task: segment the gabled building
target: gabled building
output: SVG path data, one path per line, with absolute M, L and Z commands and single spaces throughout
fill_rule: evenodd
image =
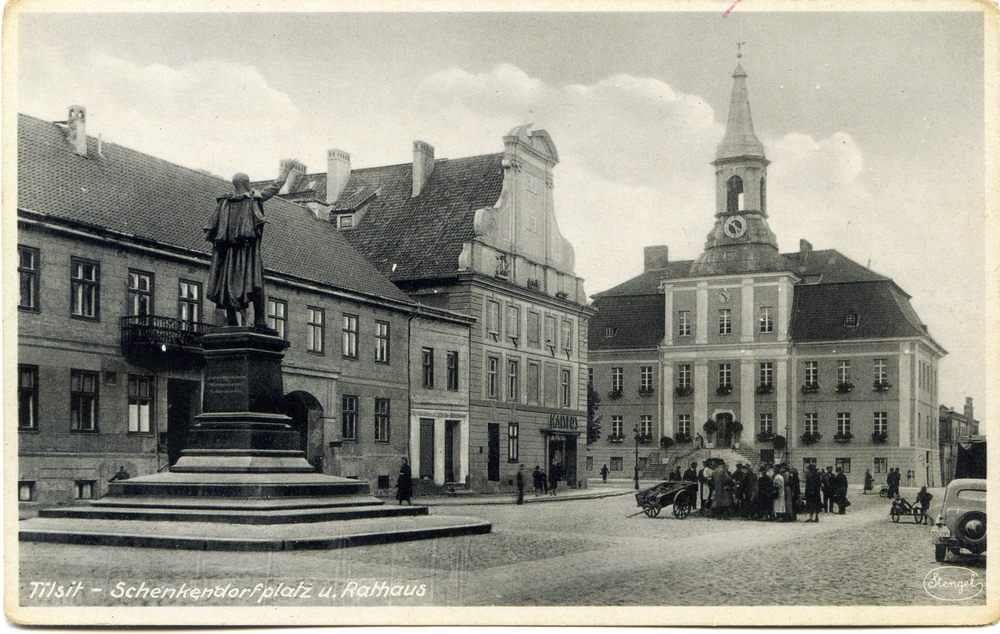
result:
M 19 497 L 26 508 L 102 496 L 108 480 L 123 472 L 133 477 L 163 471 L 179 457 L 189 421 L 200 411 L 202 371 L 199 337 L 225 320 L 203 296 L 212 247 L 203 236 L 218 197 L 233 192 L 230 182 L 87 136 L 85 109 L 74 105 L 66 122 L 53 123 L 20 114 L 18 121 L 18 396 Z M 468 385 L 461 383 L 443 399 L 430 389 L 410 390 L 410 379 L 422 348 L 443 345 L 461 368 L 469 365 L 470 317 L 435 307 L 418 305 L 384 276 L 331 223 L 320 221 L 305 207 L 274 197 L 265 203 L 266 227 L 262 245 L 268 296 L 268 324 L 290 342 L 282 364 L 286 409 L 300 431 L 309 461 L 324 473 L 364 479 L 381 488 L 393 486 L 401 459 L 411 454 L 410 404 L 435 405 L 466 426 L 469 418 Z
M 939 429 L 940 460 L 943 479 L 942 484 L 946 484 L 955 478 L 957 457 L 959 452 L 959 443 L 968 442 L 971 437 L 979 436 L 979 421 L 975 419 L 973 401 L 972 397 L 966 397 L 964 408 L 961 413 L 942 405 L 940 406 Z
M 803 239 L 798 252 L 782 254 L 767 221 L 767 157 L 753 129 L 744 70 L 737 64 L 726 131 L 713 162 L 716 175 L 716 208 L 703 253 L 693 261 L 669 262 L 667 247 L 647 247 L 645 273 L 594 297 L 597 315 L 591 322 L 591 358 L 595 387 L 602 396 L 601 414 L 612 435 L 591 446 L 591 452 L 614 467 L 630 463 L 628 455 L 634 429 L 654 446 L 663 435 L 687 444 L 701 437 L 709 446 L 741 449 L 748 459 L 843 467 L 857 481 L 868 467 L 877 475 L 892 467 L 914 471 L 920 484 L 938 485 L 937 366 L 945 351 L 933 340 L 910 305 L 909 296 L 890 279 L 873 272 L 833 250 L 816 251 Z
M 413 163 L 353 170 L 347 152 L 330 149 L 326 173 L 307 173 L 302 167 L 293 186 L 279 196 L 309 207 L 318 218 L 325 220 L 412 300 L 474 317 L 468 362 L 458 366 L 459 384 L 468 383 L 471 421 L 467 429 L 453 424 L 446 409 L 429 407 L 410 413 L 415 474 L 430 478 L 443 454 L 447 482 L 491 491 L 511 486 L 518 464 L 559 472 L 570 487 L 584 479 L 577 462 L 582 457 L 586 423 L 587 323 L 591 314 L 581 280 L 574 273 L 574 250 L 559 232 L 552 198 L 553 170 L 559 159 L 549 134 L 520 125 L 503 137 L 504 152 L 450 160 L 435 159 L 433 146 L 419 140 L 413 144 Z M 467 467 L 454 468 L 455 452 L 467 452 Z M 430 351 L 439 360 L 443 352 L 436 348 Z

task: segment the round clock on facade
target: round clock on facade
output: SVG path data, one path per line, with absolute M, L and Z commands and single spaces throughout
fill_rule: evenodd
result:
M 727 237 L 736 238 L 743 236 L 746 231 L 746 220 L 741 216 L 734 216 L 727 219 L 724 224 L 724 232 Z
M 723 303 L 727 303 L 731 300 L 732 296 L 731 292 L 728 290 L 723 290 L 719 292 L 719 300 Z

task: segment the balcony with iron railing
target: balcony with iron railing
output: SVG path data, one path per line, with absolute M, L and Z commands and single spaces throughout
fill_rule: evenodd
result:
M 201 343 L 201 336 L 216 329 L 212 324 L 182 320 L 175 318 L 153 315 L 121 316 L 120 321 L 122 354 L 131 362 L 148 367 L 168 367 L 182 369 L 193 369 L 202 366 Z

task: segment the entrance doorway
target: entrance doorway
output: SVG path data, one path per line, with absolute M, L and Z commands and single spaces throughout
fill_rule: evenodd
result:
M 488 440 L 487 444 L 488 456 L 487 472 L 488 480 L 496 482 L 500 480 L 499 444 L 500 440 L 499 427 L 499 423 L 488 423 Z
M 721 448 L 728 448 L 731 446 L 732 434 L 732 423 L 734 419 L 732 414 L 728 413 L 719 413 L 716 417 L 718 428 L 716 434 L 716 447 Z
M 301 390 L 287 393 L 283 399 L 283 412 L 292 419 L 291 425 L 300 435 L 300 447 L 306 454 L 307 461 L 319 470 L 322 471 L 323 449 L 323 408 L 319 401 L 310 393 Z
M 456 450 L 460 435 L 459 430 L 460 420 L 445 420 L 445 436 L 444 440 L 445 458 L 445 481 L 449 483 L 459 482 L 458 453 Z
M 174 465 L 181 455 L 181 451 L 186 447 L 188 429 L 194 416 L 199 412 L 198 402 L 200 394 L 200 382 L 180 379 L 167 379 L 167 425 L 165 442 L 167 453 L 169 465 Z
M 575 488 L 577 483 L 577 470 L 576 466 L 577 456 L 576 437 L 571 435 L 548 434 L 547 473 L 557 473 L 560 481 L 564 482 L 567 487 Z
M 420 418 L 419 422 L 420 426 L 419 433 L 419 470 L 418 477 L 421 478 L 433 479 L 434 473 L 434 445 L 433 441 L 434 427 L 434 419 L 428 418 Z

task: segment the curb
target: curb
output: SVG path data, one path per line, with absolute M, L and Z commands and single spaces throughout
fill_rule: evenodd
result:
M 523 504 L 529 504 L 568 501 L 587 500 L 626 495 L 634 493 L 633 491 L 612 490 L 607 492 L 566 496 L 550 496 L 546 495 L 534 497 L 524 497 Z M 500 499 L 488 499 L 480 498 L 465 500 L 448 498 L 444 500 L 434 501 L 418 501 L 421 506 L 435 507 L 450 506 L 481 505 L 516 505 L 516 499 L 506 496 Z

